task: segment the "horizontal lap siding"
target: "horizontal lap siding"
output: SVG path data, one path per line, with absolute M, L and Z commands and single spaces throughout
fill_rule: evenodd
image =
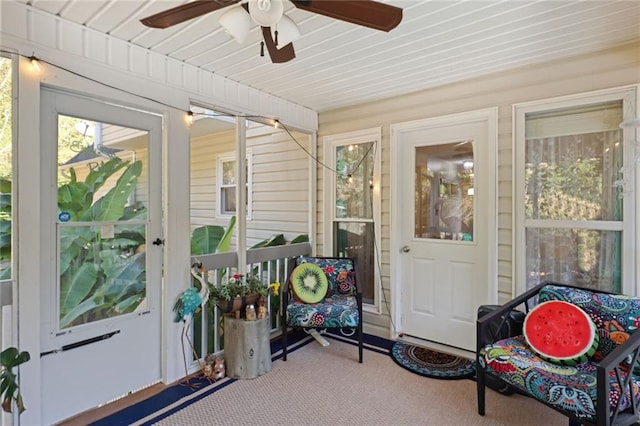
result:
M 283 131 L 277 131 L 265 126 L 255 130 L 249 130 L 246 141 L 247 148 L 251 150 L 252 158 L 253 182 L 252 219 L 247 222 L 247 242 L 251 245 L 281 233 L 289 240 L 301 234 L 307 233 L 308 226 L 309 174 L 309 162 L 307 154 Z M 191 217 L 193 227 L 208 224 L 226 226 L 229 219 L 216 217 L 217 202 L 216 197 L 217 159 L 219 155 L 235 151 L 235 130 L 196 138 L 191 140 Z M 300 144 L 309 150 L 309 141 L 307 135 L 292 132 Z
M 390 221 L 390 154 L 390 124 L 493 107 L 498 107 L 498 142 L 497 177 L 498 210 L 497 214 L 498 250 L 497 270 L 498 298 L 501 302 L 512 297 L 513 242 L 512 155 L 512 106 L 518 103 L 640 83 L 640 45 L 633 44 L 589 55 L 585 55 L 490 75 L 484 77 L 344 109 L 323 112 L 319 114 L 318 152 L 323 153 L 322 141 L 323 137 L 382 125 L 382 241 L 381 254 L 383 286 L 388 298 L 390 263 L 389 243 Z M 323 215 L 323 194 L 319 191 L 317 209 L 318 230 L 322 231 Z M 322 167 L 318 165 L 318 188 L 323 188 Z M 370 322 L 377 325 L 380 321 L 369 318 Z M 319 233 L 316 241 L 323 241 Z M 383 313 L 387 309 L 383 302 Z

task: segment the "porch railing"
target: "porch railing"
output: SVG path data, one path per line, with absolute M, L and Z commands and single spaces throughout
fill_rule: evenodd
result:
M 290 264 L 296 256 L 311 255 L 311 245 L 307 242 L 279 246 L 250 249 L 246 252 L 246 265 L 245 272 L 258 276 L 265 283 L 279 282 L 284 283 L 291 268 Z M 224 327 L 224 317 L 214 305 L 210 302 L 204 310 L 193 318 L 193 341 L 196 353 L 202 358 L 210 354 L 220 354 L 224 349 L 223 339 Z M 225 278 L 239 271 L 237 253 L 233 252 L 195 256 L 191 258 L 192 262 L 201 262 L 209 274 L 209 283 L 216 285 Z M 277 333 L 280 328 L 281 296 L 269 296 L 268 307 L 272 334 Z

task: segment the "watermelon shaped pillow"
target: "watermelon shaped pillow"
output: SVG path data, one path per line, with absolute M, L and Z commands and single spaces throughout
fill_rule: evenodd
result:
M 577 306 L 567 302 L 554 300 L 540 303 L 527 314 L 523 327 L 523 333 L 527 342 L 540 357 L 554 363 L 566 365 L 575 365 L 586 361 L 592 357 L 598 347 L 599 335 L 595 325 L 587 313 Z

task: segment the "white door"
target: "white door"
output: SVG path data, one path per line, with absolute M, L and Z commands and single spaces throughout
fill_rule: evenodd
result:
M 394 129 L 398 152 L 398 207 L 400 239 L 399 245 L 401 330 L 407 335 L 469 350 L 475 350 L 475 325 L 477 307 L 488 301 L 492 253 L 492 216 L 495 209 L 492 163 L 489 156 L 494 156 L 489 134 L 489 120 L 476 120 L 456 122 L 424 122 Z
M 43 180 L 50 189 L 43 200 L 44 229 L 52 229 L 43 237 L 43 249 L 51 260 L 48 281 L 41 283 L 41 363 L 42 421 L 51 424 L 158 382 L 161 378 L 161 264 L 162 260 L 160 166 L 162 121 L 160 116 L 43 88 L 41 118 Z

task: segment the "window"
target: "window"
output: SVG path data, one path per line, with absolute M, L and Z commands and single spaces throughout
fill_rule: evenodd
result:
M 517 149 L 521 161 L 518 173 L 521 184 L 516 183 L 516 188 L 524 188 L 518 213 L 522 224 L 519 231 L 519 268 L 527 288 L 548 280 L 590 288 L 615 292 L 634 291 L 623 284 L 633 276 L 631 253 L 623 253 L 622 246 L 624 238 L 632 238 L 631 230 L 635 216 L 632 212 L 634 194 L 624 194 L 616 182 L 622 181 L 625 164 L 630 161 L 620 124 L 631 109 L 631 96 L 619 93 L 606 96 L 596 96 L 570 102 L 552 103 L 518 110 L 520 140 Z
M 10 287 L 12 275 L 12 203 L 12 183 L 13 179 L 12 170 L 13 134 L 12 130 L 13 120 L 13 79 L 12 62 L 10 58 L 0 57 L 0 282 L 6 282 Z
M 363 293 L 363 303 L 371 305 L 378 305 L 378 294 L 377 263 L 379 242 L 377 238 L 379 218 L 379 161 L 376 157 L 380 139 L 378 129 L 326 139 L 327 158 L 331 158 L 331 169 L 336 172 L 326 175 L 330 188 L 330 202 L 331 229 L 326 230 L 331 237 L 331 242 L 326 246 L 332 248 L 332 255 L 355 258 L 358 277 Z
M 218 156 L 217 174 L 218 202 L 218 216 L 232 216 L 236 214 L 236 159 L 234 153 L 229 153 Z M 251 152 L 248 148 L 245 166 L 247 179 L 246 188 L 247 193 L 246 197 L 247 203 L 247 218 L 251 220 L 252 193 L 251 189 L 252 177 Z

